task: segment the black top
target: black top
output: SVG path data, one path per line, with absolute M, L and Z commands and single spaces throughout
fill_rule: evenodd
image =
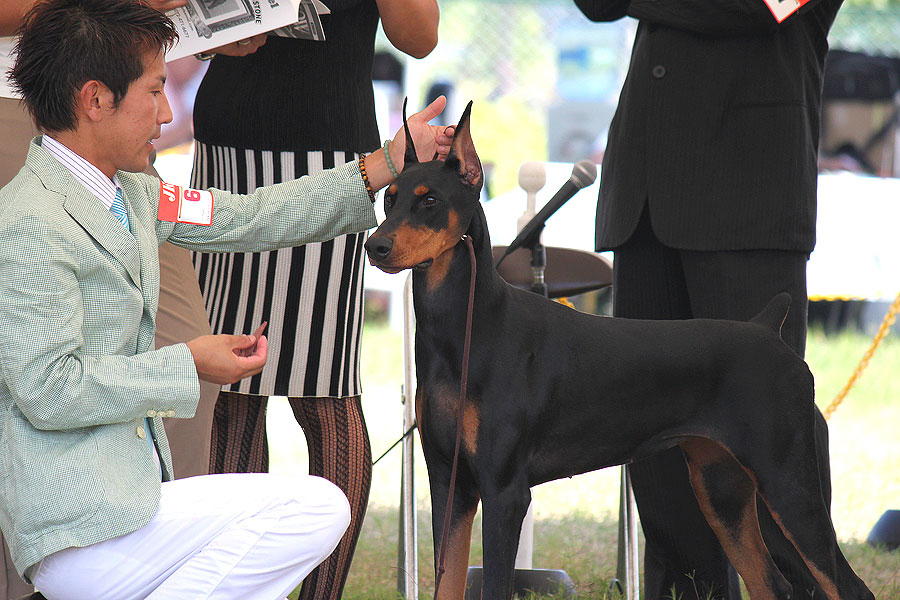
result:
M 194 107 L 194 132 L 196 140 L 209 144 L 271 151 L 376 149 L 381 144 L 376 123 L 371 72 L 378 18 L 375 0 L 325 1 L 333 13 L 321 16 L 327 42 L 292 39 L 270 35 L 265 45 L 253 54 L 240 58 L 218 55 L 212 60 L 198 91 Z M 335 65 L 342 65 L 338 73 L 329 72 Z

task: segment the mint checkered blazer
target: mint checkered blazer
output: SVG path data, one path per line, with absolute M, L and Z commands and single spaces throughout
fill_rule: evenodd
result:
M 19 573 L 48 555 L 65 547 L 89 545 L 131 532 L 145 525 L 158 509 L 161 480 L 144 436 L 152 435 L 160 454 L 164 480 L 172 477 L 171 456 L 160 417 L 193 417 L 199 396 L 199 384 L 191 355 L 185 343 L 153 350 L 159 283 L 158 245 L 165 242 L 201 251 L 261 251 L 319 241 L 373 227 L 376 217 L 355 163 L 242 196 L 214 190 L 214 213 L 211 227 L 157 221 L 159 181 L 146 175 L 120 172 L 132 235 L 126 232 L 112 214 L 42 147 L 40 136 L 32 141 L 24 168 L 0 193 L 0 525 Z M 143 431 L 144 417 L 150 417 L 150 432 Z

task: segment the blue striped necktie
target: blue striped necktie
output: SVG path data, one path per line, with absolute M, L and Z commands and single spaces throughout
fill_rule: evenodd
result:
M 125 207 L 122 189 L 117 186 L 115 199 L 109 210 L 114 214 L 114 215 L 123 225 L 128 230 L 129 228 L 127 212 Z

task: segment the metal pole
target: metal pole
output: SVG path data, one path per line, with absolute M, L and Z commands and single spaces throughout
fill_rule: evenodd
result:
M 418 600 L 417 514 L 414 477 L 414 447 L 415 431 L 402 441 L 402 459 L 398 564 L 398 590 L 402 596 L 408 600 Z M 412 302 L 412 276 L 409 275 L 404 287 L 404 324 L 403 331 L 404 379 L 401 395 L 401 399 L 404 405 L 403 433 L 415 424 L 415 398 L 414 337 L 415 320 Z
M 640 600 L 639 590 L 640 579 L 639 574 L 639 564 L 637 518 L 637 508 L 631 484 L 627 465 L 622 465 L 621 470 L 620 500 L 618 537 L 618 551 L 616 577 L 616 582 L 627 600 Z

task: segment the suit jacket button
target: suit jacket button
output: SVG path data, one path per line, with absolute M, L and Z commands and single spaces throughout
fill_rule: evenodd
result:
M 147 411 L 146 416 L 150 418 L 156 417 L 157 415 L 157 411 L 151 409 Z
M 144 427 L 140 426 L 139 425 L 136 429 L 136 433 L 139 438 L 143 439 L 146 437 L 146 433 Z
M 166 416 L 172 418 L 170 417 L 175 417 L 176 413 L 176 411 L 174 410 L 170 410 L 166 412 Z
M 652 76 L 655 78 L 660 79 L 664 77 L 666 73 L 665 67 L 661 65 L 657 65 L 652 68 Z

